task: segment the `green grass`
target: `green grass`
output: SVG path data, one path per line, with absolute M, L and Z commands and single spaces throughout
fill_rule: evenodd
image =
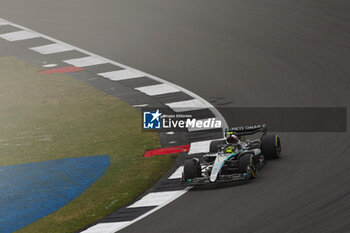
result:
M 110 158 L 110 165 L 105 174 L 78 197 L 62 208 L 46 217 L 35 222 L 17 232 L 53 232 L 65 233 L 74 232 L 125 205 L 130 202 L 158 180 L 173 164 L 174 157 L 168 156 L 143 159 L 145 149 L 160 148 L 159 136 L 156 132 L 141 132 L 141 114 L 136 110 L 121 100 L 90 87 L 68 76 L 59 74 L 51 74 L 47 75 L 38 73 L 38 68 L 26 64 L 13 57 L 0 58 L 0 166 L 72 157 L 109 154 Z

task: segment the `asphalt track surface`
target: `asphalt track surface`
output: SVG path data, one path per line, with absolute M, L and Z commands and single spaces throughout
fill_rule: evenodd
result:
M 149 0 L 107 1 L 77 0 L 73 1 L 35 0 L 1 0 L 0 15 L 4 18 L 66 42 L 163 78 L 192 91 L 219 107 L 349 107 L 350 99 L 350 2 L 346 0 L 293 1 L 289 0 L 230 0 L 222 1 L 201 0 L 191 1 Z M 258 179 L 249 184 L 216 189 L 191 191 L 153 214 L 126 228 L 120 232 L 337 232 L 350 232 L 350 133 L 300 133 L 281 133 L 283 148 L 283 156 L 280 160 L 268 162 Z

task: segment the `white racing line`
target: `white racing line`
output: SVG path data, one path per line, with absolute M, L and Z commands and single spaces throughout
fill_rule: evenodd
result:
M 86 54 L 86 57 L 64 60 L 65 63 L 78 67 L 85 67 L 95 65 L 110 63 L 122 68 L 122 70 L 118 70 L 100 73 L 97 75 L 115 81 L 139 78 L 146 76 L 161 83 L 162 84 L 134 88 L 139 91 L 149 96 L 155 96 L 168 93 L 183 92 L 192 97 L 192 100 L 167 103 L 165 104 L 176 112 L 186 111 L 200 109 L 210 109 L 216 117 L 217 120 L 221 120 L 222 124 L 222 128 L 227 128 L 227 124 L 225 120 L 218 110 L 208 102 L 199 96 L 192 92 L 179 86 L 157 77 L 119 63 L 87 51 L 37 32 L 17 24 L 8 21 L 4 19 L 0 18 L 0 26 L 10 25 L 19 29 L 17 31 L 8 33 L 0 34 L 0 38 L 8 41 L 13 42 L 36 38 L 43 38 L 53 42 L 51 44 L 34 47 L 28 49 L 44 55 L 76 50 L 77 51 Z M 181 190 L 149 193 L 126 208 L 134 208 L 146 206 L 156 206 L 153 209 L 131 221 L 126 221 L 107 223 L 100 223 L 89 228 L 82 232 L 87 233 L 111 233 L 120 230 L 149 215 L 168 204 L 187 192 L 189 188 Z M 211 140 L 208 141 L 194 142 L 190 144 L 190 149 L 189 154 L 204 153 L 209 152 L 209 148 Z M 183 167 L 179 167 L 168 179 L 180 179 L 183 171 Z M 139 105 L 133 107 L 147 106 L 147 103 Z

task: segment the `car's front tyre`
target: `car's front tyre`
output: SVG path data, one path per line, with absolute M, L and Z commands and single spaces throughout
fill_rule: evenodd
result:
M 187 180 L 202 176 L 201 175 L 201 168 L 200 163 L 198 159 L 194 158 L 195 159 L 191 159 L 185 160 L 184 171 L 184 179 Z
M 246 174 L 252 178 L 256 178 L 258 170 L 256 165 L 254 162 L 254 155 L 252 154 L 243 154 L 239 159 L 239 161 L 238 166 L 240 171 L 244 173 L 248 173 L 250 174 Z

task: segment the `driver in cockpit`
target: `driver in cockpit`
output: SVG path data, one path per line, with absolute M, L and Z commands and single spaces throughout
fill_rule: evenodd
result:
M 227 132 L 229 133 L 226 133 L 226 141 L 228 144 L 228 146 L 226 148 L 226 153 L 234 153 L 235 149 L 235 145 L 238 145 L 239 141 L 240 142 L 238 137 L 231 132 Z

